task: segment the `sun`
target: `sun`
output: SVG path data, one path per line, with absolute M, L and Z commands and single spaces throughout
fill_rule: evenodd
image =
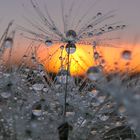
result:
M 104 72 L 118 71 L 119 72 L 125 72 L 129 71 L 131 73 L 135 72 L 139 72 L 140 70 L 139 54 L 140 54 L 139 44 L 134 48 L 136 49 L 132 51 L 132 46 L 128 44 L 128 46 L 126 43 L 124 48 L 124 43 L 121 47 L 115 48 L 106 47 L 101 47 L 98 49 L 100 54 L 103 65 Z M 37 54 L 40 63 L 44 65 L 45 69 L 50 73 L 55 73 L 57 74 L 62 68 L 66 69 L 68 61 L 67 56 L 66 44 L 53 44 L 52 46 L 48 47 L 46 45 L 42 44 L 39 48 Z M 75 44 L 77 50 L 70 54 L 70 64 L 69 62 L 70 70 L 70 74 L 73 76 L 84 76 L 89 68 L 96 65 L 94 54 L 93 46 L 89 45 Z
M 38 50 L 38 56 L 40 63 L 42 63 L 45 67 L 45 68 L 48 72 L 57 73 L 58 73 L 61 68 L 64 68 L 64 70 L 67 66 L 68 60 L 67 55 L 67 49 L 66 44 L 54 44 L 53 46 L 47 47 L 45 45 L 41 45 Z M 94 65 L 93 52 L 93 47 L 90 45 L 75 44 L 76 48 L 76 50 L 70 54 L 69 62 L 70 74 L 74 76 L 76 76 L 85 75 L 88 68 Z

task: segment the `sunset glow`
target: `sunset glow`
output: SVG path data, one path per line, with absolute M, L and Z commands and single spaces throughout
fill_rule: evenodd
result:
M 56 73 L 60 70 L 61 66 L 61 62 L 63 61 L 64 68 L 65 66 L 66 68 L 67 60 L 67 53 L 64 47 L 63 53 L 62 50 L 60 48 L 61 44 L 57 44 L 48 48 L 44 47 L 46 46 L 41 46 L 38 51 L 38 55 L 40 62 L 44 65 L 47 70 L 47 71 L 51 72 Z M 86 72 L 88 68 L 94 65 L 93 54 L 92 46 L 88 45 L 77 45 L 76 52 L 70 55 L 70 69 L 71 75 L 82 75 Z M 61 53 L 62 51 L 62 55 L 61 57 Z M 62 61 L 60 60 L 63 59 Z
M 139 45 L 136 45 L 135 48 L 128 44 L 124 44 L 126 45 L 121 45 L 121 46 L 117 48 L 105 47 L 99 48 L 98 50 L 104 63 L 103 65 L 105 66 L 105 71 L 118 71 L 125 72 L 129 70 L 131 71 L 129 72 L 139 72 L 140 70 L 140 52 Z M 93 56 L 93 50 L 92 46 L 88 45 L 82 45 L 76 44 L 77 48 L 75 53 L 70 55 L 70 71 L 72 75 L 85 75 L 87 69 L 95 64 Z M 57 44 L 47 48 L 45 45 L 41 45 L 39 48 L 38 52 L 38 56 L 41 63 L 44 65 L 48 72 L 58 73 L 61 67 L 61 51 L 60 46 L 63 44 Z M 129 50 L 131 54 L 130 55 L 130 59 L 127 59 L 123 58 L 122 54 L 124 50 Z M 67 66 L 66 65 L 67 59 L 67 54 L 64 48 L 62 55 L 63 60 L 64 58 L 63 65 Z

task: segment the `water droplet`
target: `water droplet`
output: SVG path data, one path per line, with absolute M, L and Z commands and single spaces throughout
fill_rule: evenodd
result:
M 88 29 L 92 29 L 94 27 L 92 25 L 88 25 L 87 27 Z
M 116 29 L 120 29 L 120 26 L 116 26 Z
M 46 40 L 45 43 L 48 47 L 51 46 L 52 46 L 53 42 L 50 40 Z
M 37 83 L 33 85 L 32 88 L 37 91 L 41 91 L 44 87 L 44 84 L 37 84 Z
M 48 92 L 49 89 L 47 88 L 43 88 L 44 93 L 45 92 Z
M 4 119 L 1 119 L 0 122 L 4 122 Z
M 95 107 L 99 106 L 100 104 L 99 100 L 97 98 L 93 98 L 92 101 L 91 105 Z
M 122 24 L 121 29 L 123 29 L 127 26 L 125 25 L 123 25 Z
M 109 118 L 109 116 L 105 115 L 99 115 L 99 119 L 102 121 L 107 121 Z
M 75 53 L 76 49 L 76 45 L 73 43 L 68 43 L 66 46 L 66 52 L 70 54 L 71 54 Z
M 68 112 L 68 110 L 66 113 L 66 117 L 71 117 L 75 115 L 75 112 Z
M 95 92 L 88 92 L 89 97 L 93 98 L 97 97 L 97 93 Z
M 99 54 L 100 53 L 96 52 L 94 54 L 94 58 L 96 61 L 99 57 Z
M 60 55 L 59 60 L 61 60 L 62 62 L 63 59 Z
M 105 66 L 106 61 L 103 59 L 101 61 L 101 65 L 104 66 Z
M 29 56 L 25 55 L 23 57 L 24 60 L 28 58 L 27 57 Z
M 93 33 L 91 32 L 89 32 L 88 35 L 88 37 L 93 37 Z
M 60 48 L 62 51 L 64 49 L 64 45 L 61 45 Z
M 93 93 L 95 98 L 98 94 L 99 92 L 99 91 L 95 89 L 93 89 L 92 91 L 92 95 Z
M 4 92 L 0 93 L 1 96 L 6 99 L 10 97 L 11 95 L 11 93 L 9 92 Z
M 98 11 L 97 16 L 102 16 L 102 14 L 103 13 L 99 12 Z
M 131 51 L 127 50 L 124 50 L 121 55 L 122 55 L 122 58 L 126 60 L 130 60 L 131 58 Z
M 67 75 L 68 74 L 69 77 L 70 75 L 71 74 L 67 73 L 67 71 L 68 70 L 60 70 L 57 75 L 57 82 L 59 83 L 66 84 L 66 79 Z
M 135 94 L 134 97 L 135 100 L 140 100 L 140 94 Z
M 56 27 L 53 27 L 52 30 L 56 31 L 57 30 Z
M 67 109 L 66 115 L 67 117 L 72 116 L 76 115 L 75 114 L 74 109 L 75 108 L 67 103 L 66 105 Z
M 93 127 L 94 128 L 92 128 L 90 133 L 93 135 L 95 135 L 97 133 L 97 129 Z
M 115 125 L 117 126 L 121 126 L 122 124 L 122 122 L 118 121 L 117 121 Z
M 99 96 L 98 99 L 100 103 L 103 103 L 104 102 L 106 97 L 104 96 Z
M 27 68 L 24 69 L 25 72 L 29 72 L 31 70 Z
M 122 114 L 126 112 L 126 108 L 122 105 L 120 105 L 118 111 Z
M 102 74 L 101 73 L 101 69 L 98 67 L 92 66 L 94 67 L 90 67 L 87 72 L 87 76 L 91 81 L 95 81 L 99 79 L 100 79 Z
M 11 48 L 13 44 L 13 39 L 11 38 L 6 38 L 4 42 L 4 48 Z
M 97 45 L 96 41 L 93 41 L 93 46 L 95 49 Z
M 42 107 L 41 103 L 38 103 L 34 105 L 32 109 L 32 111 L 33 115 L 37 116 L 41 116 L 42 114 Z
M 40 71 L 44 69 L 44 68 L 43 64 L 38 64 L 38 70 Z
M 100 27 L 101 32 L 105 32 L 105 29 L 101 28 Z
M 31 59 L 34 64 L 36 61 L 36 57 L 34 56 L 32 56 Z
M 76 32 L 73 30 L 68 30 L 66 33 L 66 38 L 71 41 L 71 40 L 75 40 L 77 36 Z
M 95 34 L 97 35 L 95 36 L 99 36 L 103 34 L 103 32 L 101 31 Z
M 48 113 L 48 106 L 46 105 L 44 106 L 43 107 L 43 115 L 47 115 Z
M 129 66 L 130 64 L 130 62 L 128 62 L 124 65 Z
M 113 29 L 112 25 L 111 27 L 110 25 L 108 28 L 109 31 L 112 31 Z

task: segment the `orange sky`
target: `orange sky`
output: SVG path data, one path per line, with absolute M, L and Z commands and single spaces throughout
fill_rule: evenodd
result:
M 98 49 L 100 53 L 103 57 L 102 57 L 105 61 L 105 68 L 108 70 L 115 70 L 116 68 L 121 71 L 128 71 L 132 70 L 136 72 L 136 71 L 140 71 L 140 45 L 138 44 L 135 46 L 133 46 L 129 44 L 123 44 L 119 47 L 121 48 L 114 48 L 108 47 L 100 48 Z M 88 68 L 94 65 L 95 65 L 95 63 L 93 57 L 93 53 L 92 46 L 84 45 L 78 45 L 77 43 L 77 49 L 75 53 L 71 55 L 70 60 L 71 58 L 71 63 L 70 68 L 72 76 L 73 75 L 80 75 L 85 74 Z M 59 48 L 60 45 L 54 45 L 53 47 L 47 48 L 43 46 L 40 47 L 39 52 L 39 56 L 41 60 L 45 60 L 43 62 L 48 70 L 49 71 L 54 72 L 58 72 L 59 68 L 60 70 L 61 64 L 59 58 L 61 55 L 61 51 Z M 132 52 L 130 58 L 130 60 L 124 59 L 122 56 L 122 52 L 125 50 L 129 50 Z M 63 57 L 66 57 L 66 53 L 64 50 Z
M 110 70 L 114 70 L 117 68 L 118 70 L 125 71 L 130 70 L 135 72 L 140 71 L 140 44 L 136 44 L 135 46 L 130 45 L 132 44 L 124 43 L 118 48 L 104 47 L 98 49 L 98 50 L 103 57 L 102 57 L 105 61 L 105 69 Z M 90 67 L 96 64 L 95 63 L 93 57 L 93 51 L 92 46 L 84 45 L 76 45 L 77 47 L 77 49 L 75 53 L 71 55 L 70 60 L 71 60 L 70 69 L 72 75 L 84 75 L 89 67 Z M 61 62 L 59 58 L 61 56 L 61 52 L 60 48 L 61 44 L 54 45 L 50 47 L 48 47 L 42 44 L 39 48 L 38 51 L 38 57 L 41 63 L 43 63 L 46 68 L 48 71 L 57 73 L 60 70 L 61 66 Z M 18 46 L 13 49 L 12 57 L 12 61 L 15 63 L 19 62 L 27 50 L 27 52 L 32 49 L 27 49 L 27 48 L 32 46 L 30 46 L 24 43 L 25 46 L 24 47 L 20 47 L 20 44 L 17 43 L 16 46 Z M 127 60 L 123 59 L 121 55 L 124 50 L 128 50 L 132 51 L 130 60 Z M 65 58 L 67 57 L 66 52 L 64 49 L 62 57 Z M 66 58 L 63 62 L 63 65 L 66 65 Z M 7 53 L 9 52 L 7 49 Z M 30 59 L 29 57 L 28 61 Z M 33 47 L 34 49 L 34 44 Z

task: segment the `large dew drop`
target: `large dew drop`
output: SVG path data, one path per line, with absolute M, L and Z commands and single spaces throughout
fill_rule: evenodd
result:
M 99 53 L 98 52 L 94 52 L 94 58 L 96 61 L 99 57 Z
M 66 84 L 67 80 L 67 75 L 68 77 L 68 81 L 70 78 L 70 74 L 71 73 L 67 72 L 67 70 L 60 70 L 58 74 L 57 75 L 57 82 L 61 84 Z
M 13 39 L 11 38 L 6 38 L 4 42 L 4 48 L 11 48 L 13 44 Z
M 9 92 L 2 92 L 0 95 L 4 98 L 6 99 L 10 97 L 11 95 L 11 93 Z
M 38 117 L 42 115 L 42 107 L 41 103 L 37 103 L 39 104 L 35 104 L 33 107 L 32 111 L 33 115 L 38 116 Z
M 69 30 L 66 32 L 66 36 L 67 40 L 72 41 L 76 39 L 77 35 L 75 31 L 73 30 Z
M 44 84 L 34 84 L 32 87 L 33 89 L 37 91 L 41 91 L 44 87 Z
M 102 74 L 101 73 L 101 69 L 98 67 L 92 66 L 94 67 L 90 67 L 87 72 L 87 76 L 91 81 L 95 81 L 100 79 Z
M 75 53 L 76 49 L 76 45 L 73 43 L 68 43 L 66 46 L 66 51 L 68 54 L 72 54 Z
M 105 115 L 99 115 L 99 119 L 102 121 L 107 121 L 109 118 L 109 116 Z
M 48 47 L 52 46 L 53 42 L 50 40 L 46 40 L 45 43 Z
M 113 29 L 112 25 L 111 27 L 110 25 L 108 28 L 108 31 L 112 31 Z
M 96 48 L 97 44 L 96 41 L 93 41 L 93 48 Z
M 102 14 L 103 13 L 99 12 L 97 14 L 98 18 L 100 16 L 102 16 Z
M 76 38 L 77 35 L 75 31 L 73 30 L 68 30 L 66 33 L 66 37 L 69 38 Z
M 121 55 L 123 59 L 128 60 L 132 59 L 131 58 L 131 51 L 129 50 L 124 50 Z

